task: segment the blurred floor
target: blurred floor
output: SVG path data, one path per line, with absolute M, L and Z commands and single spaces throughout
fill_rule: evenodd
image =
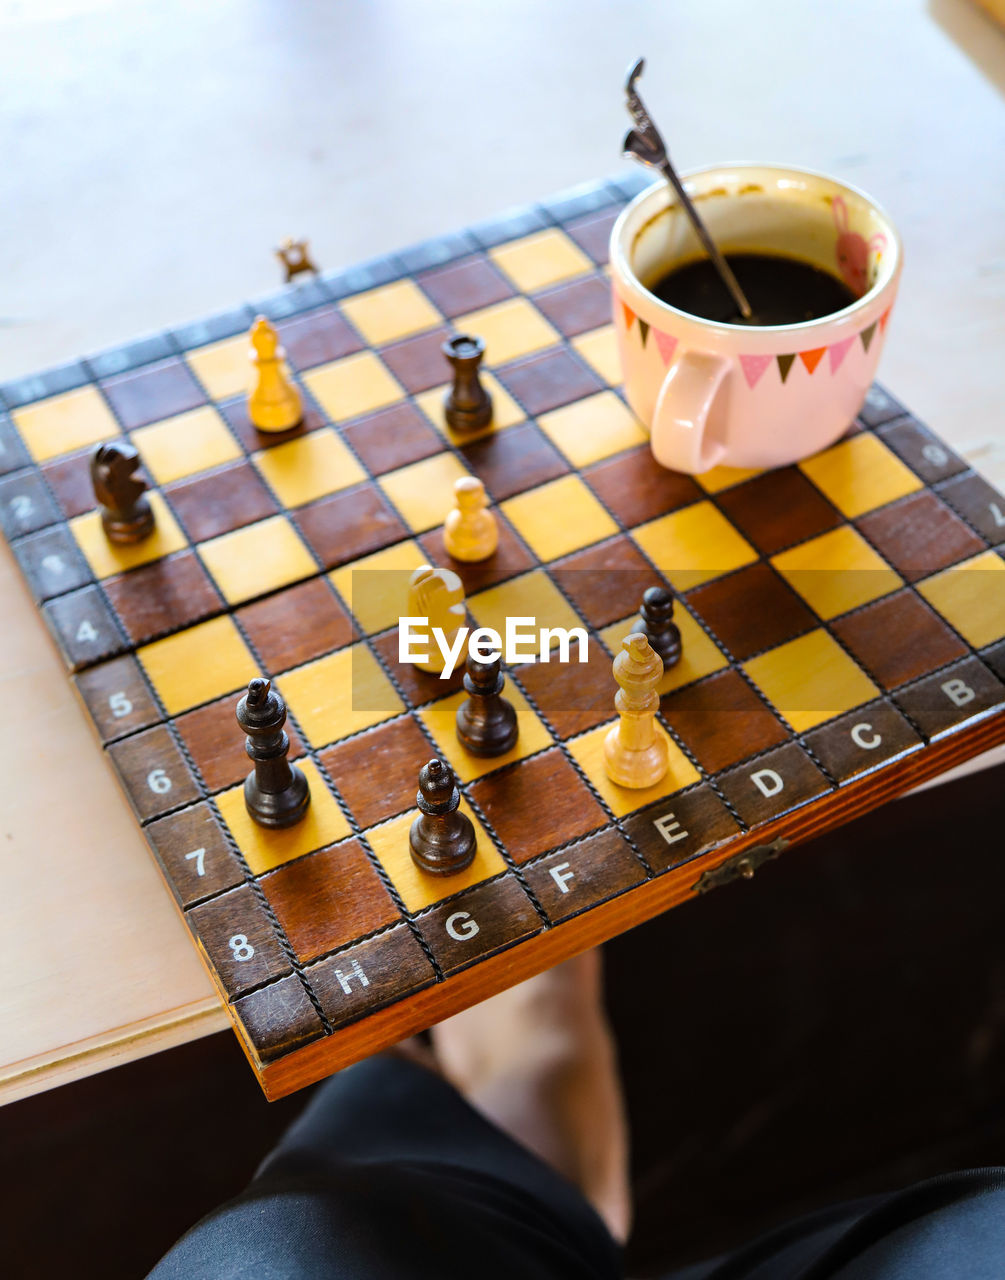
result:
M 990 394 L 999 373 L 973 335 L 996 329 L 1005 342 L 1005 188 L 994 160 L 1005 151 L 1005 35 L 966 0 L 847 0 L 838 11 L 793 0 L 641 3 L 604 0 L 518 0 L 475 6 L 460 0 L 305 0 L 295 5 L 278 0 L 0 0 L 0 173 L 0 234 L 7 249 L 0 293 L 0 381 L 265 293 L 280 281 L 271 249 L 284 234 L 308 234 L 326 270 L 394 248 L 617 169 L 625 124 L 621 88 L 625 66 L 641 51 L 650 58 L 644 87 L 681 167 L 739 158 L 777 159 L 831 170 L 887 201 L 909 245 L 904 298 L 888 342 L 883 374 L 917 412 L 964 445 L 967 431 L 953 431 L 954 385 Z

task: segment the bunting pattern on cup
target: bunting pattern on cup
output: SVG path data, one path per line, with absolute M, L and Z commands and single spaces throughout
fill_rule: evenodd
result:
M 868 352 L 878 330 L 884 334 L 892 309 L 892 302 L 879 318 L 858 333 L 826 346 L 773 355 L 742 355 L 738 357 L 747 384 L 753 390 L 772 363 L 776 364 L 781 382 L 785 384 L 798 358 L 808 376 L 813 377 L 826 354 L 830 374 L 837 373 L 856 340 L 860 341 L 864 351 Z M 617 298 L 618 308 L 628 334 L 636 323 L 643 349 L 652 337 L 663 366 L 669 366 L 679 344 L 678 338 L 641 319 L 623 299 Z

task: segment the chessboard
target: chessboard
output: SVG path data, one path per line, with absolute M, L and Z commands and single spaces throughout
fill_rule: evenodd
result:
M 879 386 L 839 443 L 798 465 L 759 474 L 721 468 L 693 478 L 660 469 L 619 389 L 617 340 L 646 342 L 645 326 L 612 302 L 606 267 L 609 229 L 635 182 L 602 182 L 345 271 L 318 275 L 263 300 L 0 388 L 0 523 L 266 1095 L 282 1096 L 714 886 L 1005 740 L 1005 499 Z M 507 617 L 532 615 L 541 625 L 589 630 L 588 663 L 537 662 L 508 668 L 505 687 L 520 724 L 516 747 L 495 760 L 467 755 L 453 731 L 462 672 L 445 681 L 398 661 L 397 630 L 411 572 L 424 561 L 459 573 L 473 624 L 503 630 Z M 615 716 L 612 662 L 649 586 L 672 587 L 684 652 L 665 676 L 659 716 L 671 743 L 665 780 L 643 791 L 620 788 L 605 775 L 602 742 Z M 307 818 L 284 831 L 251 822 L 241 791 L 249 766 L 234 707 L 252 677 L 270 677 L 288 703 L 291 752 L 311 786 Z M 450 762 L 478 839 L 474 862 L 452 877 L 423 874 L 408 855 L 419 768 L 435 754 Z M 137 448 L 150 481 L 156 533 L 130 547 L 104 537 L 88 474 L 94 445 L 125 438 Z M 260 434 L 248 420 L 248 331 L 257 313 L 275 322 L 306 411 L 302 425 L 281 436 Z M 481 336 L 495 421 L 473 438 L 457 438 L 444 422 L 444 338 L 456 331 Z M 458 476 L 483 480 L 501 533 L 497 552 L 481 563 L 451 563 L 441 529 Z M 828 377 L 819 353 L 792 353 L 764 377 Z

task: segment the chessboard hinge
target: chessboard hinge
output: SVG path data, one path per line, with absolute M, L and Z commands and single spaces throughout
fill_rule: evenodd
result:
M 756 870 L 766 862 L 775 858 L 789 847 L 790 841 L 782 836 L 769 844 L 755 846 L 743 851 L 712 869 L 706 870 L 692 887 L 699 893 L 704 893 L 738 879 L 752 879 Z

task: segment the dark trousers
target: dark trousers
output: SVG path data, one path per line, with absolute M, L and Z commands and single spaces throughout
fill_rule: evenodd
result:
M 328 1080 L 264 1162 L 247 1190 L 196 1225 L 150 1273 L 158 1280 L 246 1277 L 256 1280 L 383 1280 L 390 1277 L 444 1280 L 531 1280 L 560 1277 L 612 1280 L 622 1275 L 620 1250 L 595 1212 L 572 1185 L 478 1114 L 450 1085 L 424 1068 L 399 1058 L 381 1055 Z M 678 1280 L 893 1280 L 1001 1280 L 1005 1275 L 1005 1169 L 990 1169 L 948 1175 L 898 1193 L 832 1209 L 777 1230 L 732 1255 L 678 1273 Z

